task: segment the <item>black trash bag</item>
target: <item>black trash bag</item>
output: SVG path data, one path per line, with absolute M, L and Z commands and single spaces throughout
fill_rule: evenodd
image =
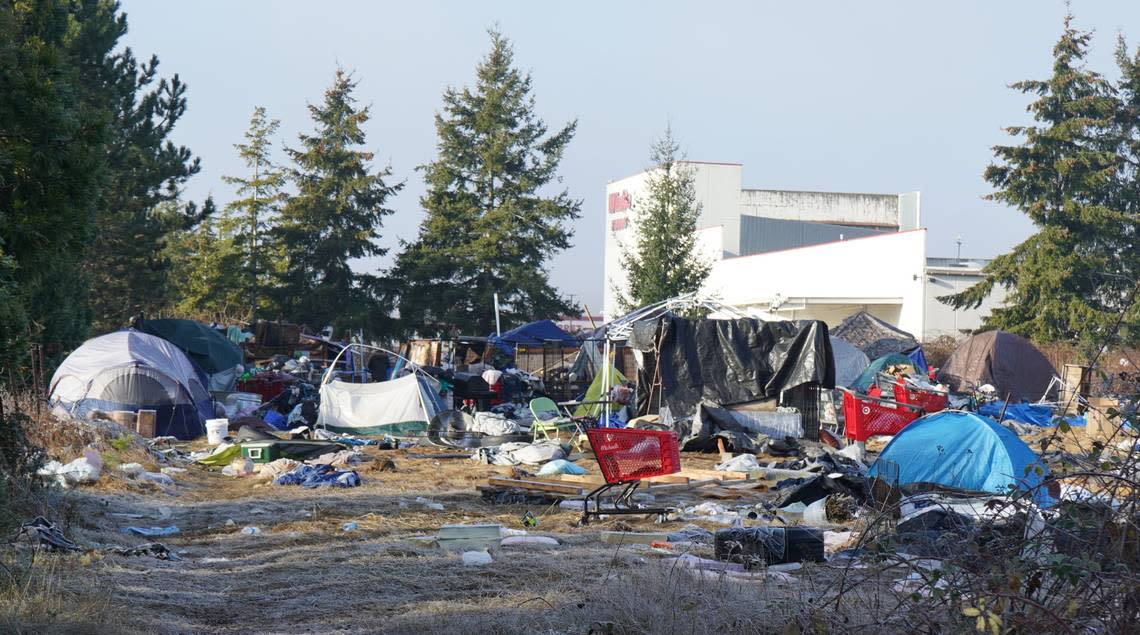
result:
M 798 502 L 808 505 L 835 493 L 848 495 L 861 504 L 867 499 L 869 492 L 867 480 L 863 475 L 851 473 L 833 472 L 809 479 L 787 492 L 780 500 L 777 506 L 782 507 Z
M 679 419 L 673 422 L 672 428 L 679 438 L 680 446 L 683 451 L 712 452 L 718 451 L 717 438 L 723 439 L 728 450 L 734 453 L 750 453 L 754 454 L 762 452 L 768 440 L 767 435 L 749 430 L 739 423 L 728 410 L 708 403 L 701 403 L 696 416 Z
M 715 559 L 744 564 L 746 568 L 795 562 L 824 562 L 824 542 L 822 529 L 813 527 L 750 527 L 723 529 L 716 532 L 714 540 Z

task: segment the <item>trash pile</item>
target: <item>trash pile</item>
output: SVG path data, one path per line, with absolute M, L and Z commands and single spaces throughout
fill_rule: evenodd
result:
M 468 469 L 503 468 L 476 489 L 486 505 L 527 507 L 523 525 L 533 531 L 545 509 L 581 513 L 579 523 L 606 522 L 602 540 L 636 545 L 687 569 L 752 579 L 763 574 L 785 582 L 800 563 L 847 563 L 865 558 L 872 528 L 886 527 L 892 541 L 914 557 L 940 558 L 1008 531 L 1011 536 L 1037 526 L 1062 504 L 1096 500 L 1097 493 L 1065 483 L 1059 456 L 1037 451 L 1026 442 L 1043 429 L 1083 428 L 1089 436 L 1115 432 L 1107 449 L 1136 447 L 1136 427 L 1127 421 L 1109 431 L 1084 388 L 1065 383 L 1033 344 L 1004 332 L 981 333 L 964 341 L 942 368 L 932 368 L 916 338 L 867 313 L 857 313 L 832 330 L 821 321 L 769 322 L 741 315 L 728 307 L 686 296 L 636 311 L 579 338 L 545 320 L 494 336 L 405 341 L 393 351 L 278 322 L 216 328 L 175 320 L 140 321 L 135 328 L 92 339 L 68 357 L 53 379 L 53 405 L 77 421 L 104 421 L 141 436 L 160 471 L 148 471 L 140 462 L 106 465 L 93 448 L 69 462 L 50 461 L 39 474 L 67 488 L 96 483 L 105 472 L 158 488 L 173 488 L 186 469 L 201 468 L 275 487 L 355 488 L 371 462 L 393 471 L 396 464 L 379 453 L 404 449 L 406 458 L 459 458 Z M 488 566 L 504 546 L 559 546 L 557 539 L 494 525 L 445 525 L 429 541 L 469 566 Z M 49 527 L 36 525 L 26 531 L 61 550 L 74 548 Z M 175 535 L 178 526 L 128 526 L 125 531 L 145 537 Z M 669 524 L 660 532 L 634 531 L 624 518 Z M 420 497 L 415 509 L 444 512 L 443 503 Z M 177 403 L 161 403 L 151 391 L 182 395 Z M 136 552 L 164 558 L 161 546 L 143 545 Z M 339 525 L 343 533 L 361 530 L 356 520 Z M 692 318 L 696 307 L 719 318 Z

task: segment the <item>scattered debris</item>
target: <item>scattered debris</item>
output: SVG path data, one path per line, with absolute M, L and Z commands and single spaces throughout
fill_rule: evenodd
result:
M 122 529 L 123 533 L 131 533 L 146 537 L 152 537 L 172 535 L 179 533 L 180 529 L 176 525 L 172 525 L 165 527 L 147 527 L 129 526 Z

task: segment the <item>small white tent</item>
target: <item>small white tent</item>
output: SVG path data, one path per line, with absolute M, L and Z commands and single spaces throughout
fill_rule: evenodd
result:
M 383 382 L 355 384 L 333 380 L 320 387 L 320 404 L 317 425 L 333 432 L 358 435 L 381 434 L 404 436 L 426 430 L 428 424 L 435 415 L 447 408 L 438 392 L 438 385 L 418 372 L 403 377 Z

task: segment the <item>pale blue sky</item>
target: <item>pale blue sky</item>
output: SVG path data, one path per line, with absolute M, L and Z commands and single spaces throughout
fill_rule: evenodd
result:
M 644 168 L 648 145 L 670 120 L 691 159 L 744 163 L 744 187 L 871 192 L 922 191 L 930 255 L 954 255 L 956 235 L 963 235 L 963 256 L 992 257 L 1027 236 L 1032 227 L 1017 212 L 981 199 L 989 189 L 980 177 L 994 144 L 1005 142 L 1000 127 L 1024 121 L 1027 98 L 1006 88 L 1009 82 L 1046 76 L 1065 8 L 1058 0 L 953 2 L 470 2 L 269 2 L 124 0 L 131 30 L 126 40 L 141 57 L 158 54 L 164 74 L 179 73 L 188 84 L 189 111 L 174 136 L 203 160 L 203 170 L 187 187 L 188 198 L 201 199 L 211 192 L 222 205 L 232 196 L 221 175 L 243 173 L 232 144 L 240 140 L 254 106 L 261 105 L 282 122 L 280 140 L 293 145 L 298 132 L 311 130 L 305 103 L 319 100 L 338 63 L 356 73 L 359 100 L 372 105 L 368 144 L 406 185 L 384 227 L 383 246 L 414 237 L 422 214 L 418 201 L 424 186 L 415 167 L 432 159 L 435 149 L 433 120 L 443 89 L 472 82 L 476 63 L 489 47 L 485 30 L 494 23 L 514 41 L 517 64 L 532 71 L 538 111 L 552 129 L 577 116 L 580 126 L 560 169 L 566 188 L 585 203 L 572 248 L 552 261 L 552 279 L 560 289 L 600 311 L 605 183 Z M 1140 2 L 1073 1 L 1078 27 L 1096 30 L 1089 66 L 1115 78 L 1112 54 L 1118 32 L 1140 43 Z

